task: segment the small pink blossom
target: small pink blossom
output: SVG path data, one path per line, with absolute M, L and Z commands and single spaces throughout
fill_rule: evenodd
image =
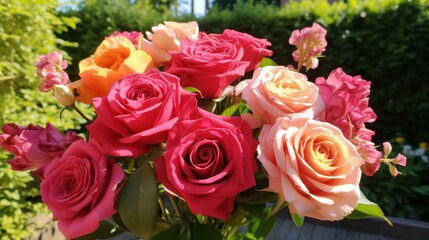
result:
M 37 58 L 35 65 L 37 69 L 37 75 L 43 80 L 38 89 L 43 92 L 47 92 L 51 90 L 54 85 L 64 85 L 69 82 L 69 78 L 68 74 L 62 71 L 68 67 L 67 62 L 63 59 L 63 55 L 58 52 L 53 52 L 48 54 L 42 55 Z
M 379 170 L 382 156 L 382 153 L 376 149 L 375 144 L 371 141 L 372 137 L 375 133 L 371 130 L 366 128 L 364 124 L 361 124 L 358 128 L 358 130 L 354 133 L 354 137 L 352 138 L 352 142 L 356 147 L 358 152 L 362 158 L 362 164 L 361 168 L 363 173 L 368 176 L 372 176 Z
M 406 166 L 406 157 L 400 153 L 398 153 L 398 154 L 394 159 L 392 162 L 392 163 L 397 164 L 402 166 Z
M 362 159 L 362 164 L 361 169 L 364 174 L 368 176 L 372 176 L 373 175 L 379 170 L 381 161 L 380 160 L 382 156 L 381 152 L 375 149 L 374 143 L 367 141 L 362 141 L 357 147 L 358 153 L 361 155 Z
M 37 174 L 43 175 L 43 169 L 50 161 L 56 157 L 60 157 L 67 148 L 75 141 L 81 138 L 71 131 L 68 131 L 64 136 L 52 125 L 48 123 L 45 128 L 39 126 L 35 126 L 31 124 L 26 127 L 21 126 L 11 123 L 4 125 L 2 129 L 3 133 L 0 134 L 0 146 L 5 150 L 15 155 L 14 159 L 8 161 L 13 170 L 23 171 L 26 170 L 37 170 Z
M 47 76 L 50 73 L 54 72 L 61 71 L 67 68 L 68 64 L 64 59 L 63 61 L 63 55 L 59 52 L 54 51 L 56 52 L 50 52 L 52 53 L 42 55 L 37 58 L 35 66 L 36 66 L 37 70 L 38 77 L 42 78 Z
M 123 31 L 121 32 L 116 31 L 109 36 L 109 37 L 118 36 L 122 36 L 127 38 L 132 42 L 136 49 L 139 49 L 139 44 L 141 40 L 142 38 L 143 40 L 143 35 L 141 32 L 135 31 L 130 32 L 126 31 Z
M 312 27 L 308 27 L 301 30 L 294 30 L 289 40 L 289 43 L 296 46 L 298 48 L 292 54 L 295 61 L 299 63 L 298 69 L 302 66 L 306 66 L 308 70 L 310 68 L 315 69 L 318 65 L 318 61 L 317 57 L 321 56 L 322 52 L 325 51 L 327 44 L 325 37 L 328 31 L 316 23 L 313 23 Z
M 67 73 L 63 72 L 49 72 L 44 78 L 42 82 L 39 86 L 39 90 L 43 92 L 47 92 L 51 90 L 55 85 L 66 85 L 69 81 L 69 77 Z

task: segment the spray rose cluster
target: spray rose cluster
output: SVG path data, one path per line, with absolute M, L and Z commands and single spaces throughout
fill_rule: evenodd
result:
M 298 66 L 266 65 L 264 59 L 274 54 L 268 48 L 272 44 L 267 40 L 229 29 L 217 34 L 200 32 L 197 22 L 180 23 L 167 21 L 152 28 L 152 32 L 146 32 L 147 39 L 142 32 L 115 32 L 105 38 L 92 55 L 79 63 L 79 79 L 71 82 L 65 70 L 67 65 L 59 51 L 38 57 L 36 64 L 38 75 L 42 80 L 40 90 L 44 92 L 52 91 L 60 104 L 74 110 L 88 121 L 84 131 L 89 133 L 81 136 L 70 130 L 63 135 L 49 123 L 45 127 L 30 125 L 26 127 L 11 123 L 4 126 L 0 135 L 0 146 L 16 156 L 9 162 L 14 170 L 33 170 L 41 179 L 41 197 L 56 219 L 62 233 L 70 239 L 96 232 L 102 220 L 111 222 L 110 234 L 118 234 L 124 231 L 140 237 L 197 239 L 197 232 L 206 232 L 221 239 L 241 236 L 240 226 L 264 222 L 261 226 L 274 226 L 266 223 L 283 208 L 288 208 L 295 220 L 310 217 L 322 220 L 339 220 L 357 213 L 358 217 L 371 216 L 385 218 L 382 212 L 360 211 L 363 205 L 373 204 L 361 194 L 359 184 L 363 173 L 370 176 L 377 172 L 381 163 L 386 163 L 393 176 L 399 174 L 396 165 L 406 166 L 406 159 L 401 153 L 393 158 L 389 157 L 393 147 L 387 142 L 383 143 L 383 154 L 371 140 L 374 133 L 364 125 L 376 121 L 376 115 L 369 105 L 370 83 L 359 76 L 350 76 L 340 68 L 334 69 L 327 78 L 320 77 L 312 81 L 301 70 L 303 66 L 308 70 L 318 67 L 318 59 L 326 49 L 326 30 L 318 24 L 293 32 L 288 42 L 298 48 L 291 54 Z M 76 108 L 75 101 L 91 104 L 96 113 L 95 119 L 88 119 Z M 248 228 L 247 237 L 255 233 L 255 228 Z

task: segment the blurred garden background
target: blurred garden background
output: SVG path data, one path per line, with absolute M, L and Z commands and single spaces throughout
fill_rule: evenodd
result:
M 378 116 L 377 122 L 366 126 L 376 132 L 373 142 L 380 144 L 385 140 L 391 140 L 395 150 L 403 152 L 407 157 L 407 167 L 399 170 L 403 173 L 394 179 L 385 165 L 371 178 L 363 176 L 361 187 L 368 198 L 380 205 L 386 215 L 429 222 L 429 120 L 429 0 L 351 0 L 338 1 L 318 0 L 287 1 L 271 0 L 112 0 L 82 0 L 78 1 L 50 0 L 0 0 L 0 126 L 12 122 L 22 125 L 51 123 L 64 129 L 79 129 L 83 123 L 77 115 L 67 110 L 59 117 L 61 109 L 52 96 L 38 91 L 39 80 L 34 65 L 37 56 L 57 49 L 67 56 L 69 63 L 68 73 L 73 81 L 78 79 L 78 62 L 90 55 L 104 38 L 115 31 L 150 31 L 151 27 L 166 20 L 179 21 L 197 20 L 201 31 L 219 33 L 228 28 L 248 33 L 254 36 L 267 39 L 272 43 L 273 61 L 285 66 L 291 63 L 294 46 L 289 45 L 288 40 L 292 30 L 310 26 L 315 21 L 328 29 L 326 57 L 322 58 L 318 68 L 309 72 L 310 81 L 320 76 L 327 77 L 330 71 L 340 66 L 350 75 L 361 75 L 364 79 L 372 81 L 370 104 Z M 27 172 L 13 172 L 5 161 L 12 157 L 0 150 L 0 239 L 23 239 L 38 231 L 38 227 L 28 219 L 48 210 L 40 202 L 37 179 Z

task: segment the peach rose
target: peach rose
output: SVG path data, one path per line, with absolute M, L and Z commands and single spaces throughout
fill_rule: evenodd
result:
M 142 50 L 137 50 L 131 41 L 127 38 L 123 36 L 114 36 L 110 37 L 107 37 L 96 50 L 92 57 L 84 59 L 79 63 L 80 75 L 81 79 L 70 84 L 71 88 L 76 90 L 78 94 L 77 100 L 86 103 L 91 103 L 92 98 L 106 96 L 111 85 L 116 81 L 128 74 L 135 73 L 142 73 L 156 67 L 153 62 L 151 56 Z
M 169 21 L 164 21 L 164 24 L 160 24 L 156 26 L 152 27 L 152 32 L 146 32 L 147 38 L 152 42 L 144 41 L 142 45 L 142 49 L 146 51 L 153 57 L 155 62 L 158 66 L 170 60 L 171 58 L 169 51 L 180 51 L 180 41 L 184 39 L 196 40 L 198 39 L 199 29 L 198 23 L 194 21 L 184 23 L 180 23 Z
M 283 66 L 269 66 L 256 69 L 252 79 L 242 81 L 235 88 L 237 95 L 241 93 L 241 96 L 246 102 L 256 118 L 260 119 L 264 123 L 274 123 L 276 118 L 300 114 L 313 118 L 317 117 L 324 108 L 323 101 L 319 94 L 317 85 L 307 80 L 305 75 L 289 69 Z
M 259 136 L 258 158 L 267 172 L 269 180 L 269 189 L 277 193 L 289 203 L 289 209 L 291 213 L 323 220 L 338 220 L 342 219 L 353 211 L 359 202 L 360 196 L 359 184 L 361 176 L 361 157 L 351 142 L 345 138 L 338 128 L 328 123 L 316 121 L 303 116 L 278 118 L 274 125 L 264 125 Z

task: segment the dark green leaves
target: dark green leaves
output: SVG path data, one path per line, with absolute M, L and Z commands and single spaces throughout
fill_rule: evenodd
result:
M 149 240 L 153 232 L 156 225 L 158 210 L 157 196 L 158 192 L 153 171 L 148 162 L 144 162 L 142 166 L 133 173 L 128 180 L 119 193 L 118 206 L 119 213 L 126 227 L 132 232 Z

